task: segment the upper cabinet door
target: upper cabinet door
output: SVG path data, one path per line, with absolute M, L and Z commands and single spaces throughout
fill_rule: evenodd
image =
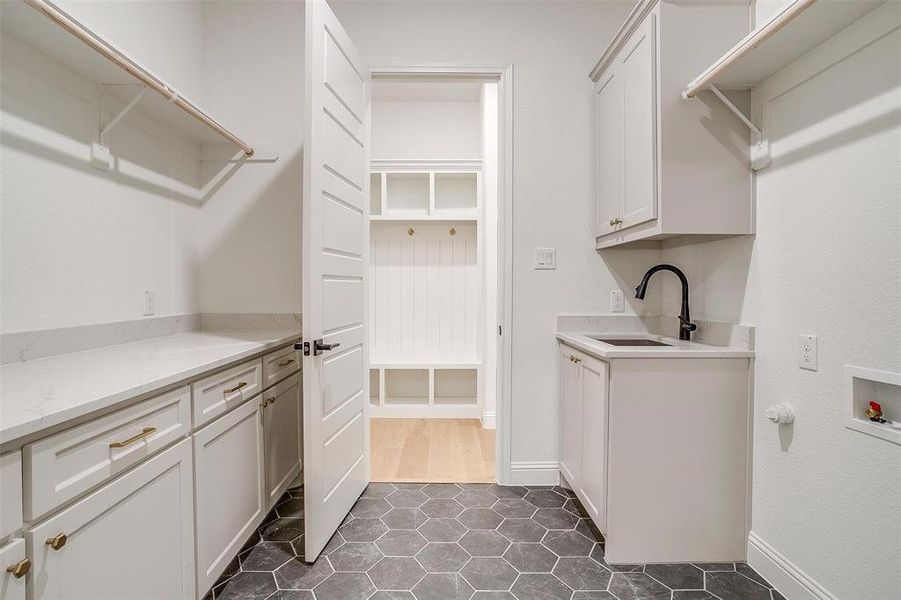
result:
M 303 418 L 305 502 L 305 560 L 314 562 L 364 489 L 369 481 L 369 431 L 367 309 L 369 226 L 369 150 L 370 82 L 368 69 L 334 13 L 323 0 L 306 1 L 306 63 L 303 225 L 303 340 L 310 347 L 303 359 Z
M 615 61 L 595 84 L 597 182 L 596 183 L 596 211 L 597 219 L 595 231 L 596 235 L 605 235 L 619 228 L 619 221 L 621 213 L 623 154 L 623 115 L 621 65 Z
M 623 145 L 623 160 L 622 227 L 628 227 L 656 218 L 657 213 L 656 122 L 656 15 L 652 12 L 634 33 L 622 50 L 619 58 L 622 80 L 622 125 L 624 134 Z

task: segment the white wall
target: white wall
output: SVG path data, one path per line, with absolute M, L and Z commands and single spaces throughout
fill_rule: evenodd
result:
M 143 315 L 143 290 L 156 290 L 157 315 L 183 314 L 198 311 L 197 266 L 193 238 L 199 212 L 189 191 L 199 184 L 198 164 L 188 159 L 193 148 L 156 123 L 138 115 L 124 121 L 113 131 L 110 143 L 117 163 L 114 171 L 101 171 L 89 166 L 89 147 L 98 130 L 98 88 L 14 37 L 2 35 L 2 100 L 0 159 L 3 168 L 0 189 L 0 305 L 0 332 L 11 332 L 134 319 Z M 174 67 L 177 78 L 192 83 L 200 65 L 190 50 L 200 35 L 196 8 L 184 3 L 138 3 L 130 4 L 128 22 L 141 24 L 145 36 L 157 36 L 149 27 L 171 22 L 166 44 L 141 44 L 134 26 L 123 28 L 154 70 Z M 111 32 L 126 16 L 110 3 L 97 4 L 78 2 L 74 9 L 96 16 L 107 15 L 102 28 Z M 176 60 L 173 51 L 188 52 Z
M 209 110 L 251 143 L 275 143 L 281 153 L 276 163 L 252 163 L 227 172 L 230 176 L 203 205 L 199 227 L 200 285 L 201 305 L 204 312 L 301 313 L 301 233 L 303 154 L 304 66 L 304 6 L 302 2 L 261 1 L 252 3 L 238 0 L 203 3 L 203 75 Z M 222 169 L 223 165 L 214 163 L 206 166 L 205 178 Z
M 645 268 L 655 263 L 660 251 L 612 251 L 601 257 L 592 249 L 593 190 L 592 186 L 593 138 L 591 88 L 587 74 L 614 33 L 622 23 L 634 2 L 347 2 L 336 0 L 331 6 L 370 64 L 449 62 L 488 65 L 514 64 L 514 215 L 513 332 L 507 332 L 513 344 L 512 461 L 556 461 L 558 456 L 558 416 L 555 327 L 556 314 L 608 312 L 610 289 L 633 287 Z M 557 247 L 557 271 L 536 271 L 532 269 L 534 247 Z M 633 306 L 641 311 L 656 312 L 660 305 L 650 296 L 648 302 Z
M 372 105 L 371 132 L 371 155 L 373 159 L 471 159 L 480 157 L 480 114 L 478 101 L 374 101 Z
M 795 86 L 772 103 L 773 164 L 756 174 L 757 239 L 734 239 L 664 250 L 664 259 L 685 269 L 692 286 L 692 314 L 698 318 L 748 323 L 758 328 L 754 416 L 753 531 L 837 598 L 877 600 L 897 599 L 901 584 L 901 522 L 897 517 L 901 499 L 901 454 L 897 445 L 845 429 L 844 364 L 899 372 L 901 361 L 901 127 L 901 31 L 896 30 L 810 79 L 798 77 Z M 798 334 L 819 335 L 819 369 L 814 373 L 797 367 Z M 777 428 L 763 416 L 767 405 L 789 401 L 797 411 L 794 425 Z M 667 281 L 663 308 L 672 314 L 678 308 L 678 286 Z M 825 58 L 822 49 L 808 57 Z

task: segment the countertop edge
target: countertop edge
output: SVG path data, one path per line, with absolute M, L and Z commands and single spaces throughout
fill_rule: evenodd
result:
M 255 342 L 256 346 L 223 356 L 217 359 L 193 365 L 181 371 L 103 396 L 88 401 L 68 408 L 5 428 L 0 427 L 0 446 L 13 446 L 18 441 L 46 430 L 59 427 L 70 421 L 83 418 L 137 398 L 157 392 L 197 377 L 202 374 L 219 369 L 225 366 L 288 344 L 301 338 L 301 332 L 297 332 L 264 342 Z M 208 333 L 221 333 L 216 330 Z
M 709 350 L 704 349 L 686 350 L 668 348 L 660 350 L 650 350 L 646 348 L 637 348 L 615 347 L 605 348 L 600 345 L 586 342 L 582 339 L 583 335 L 570 332 L 557 332 L 555 336 L 557 340 L 602 360 L 621 359 L 650 358 L 657 359 L 690 358 L 751 358 L 755 356 L 754 352 L 748 350 L 724 347 L 713 347 Z

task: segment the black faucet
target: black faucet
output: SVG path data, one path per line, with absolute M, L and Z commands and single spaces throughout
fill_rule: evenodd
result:
M 690 321 L 689 296 L 688 282 L 684 273 L 678 268 L 672 265 L 666 264 L 659 264 L 649 269 L 644 275 L 640 283 L 636 288 L 635 298 L 644 300 L 649 280 L 657 271 L 666 270 L 673 272 L 680 280 L 682 289 L 681 310 L 679 318 L 680 323 L 679 332 L 679 339 L 687 341 L 691 339 L 691 332 L 697 330 L 697 325 Z

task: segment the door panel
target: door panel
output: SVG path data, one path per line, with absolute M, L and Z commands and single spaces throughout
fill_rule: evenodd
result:
M 600 236 L 617 230 L 619 225 L 610 223 L 621 216 L 622 165 L 623 143 L 622 102 L 620 64 L 614 61 L 596 85 L 595 92 L 597 140 L 596 199 L 596 234 Z
M 368 191 L 369 81 L 368 70 L 340 23 L 323 0 L 306 1 L 306 117 L 304 157 L 303 252 L 304 282 L 303 288 L 304 340 L 313 346 L 314 340 L 341 345 L 317 356 L 314 351 L 304 357 L 303 427 L 305 503 L 305 560 L 314 561 L 369 482 L 369 474 L 368 377 L 368 345 L 366 325 L 368 254 Z
M 581 477 L 580 490 L 584 506 L 602 532 L 606 532 L 606 479 L 607 445 L 607 397 L 608 365 L 604 362 L 589 356 L 583 356 L 579 382 L 582 401 L 581 427 L 582 453 Z
M 623 148 L 623 176 L 622 213 L 623 227 L 635 225 L 655 218 L 657 213 L 656 174 L 656 103 L 655 84 L 656 80 L 655 24 L 655 14 L 650 14 L 624 48 L 621 68 L 622 78 L 624 143 Z
M 560 378 L 561 400 L 561 457 L 560 464 L 562 473 L 574 490 L 578 490 L 581 484 L 582 429 L 581 424 L 581 388 L 579 384 L 579 364 L 574 360 L 580 356 L 575 350 L 560 344 Z

